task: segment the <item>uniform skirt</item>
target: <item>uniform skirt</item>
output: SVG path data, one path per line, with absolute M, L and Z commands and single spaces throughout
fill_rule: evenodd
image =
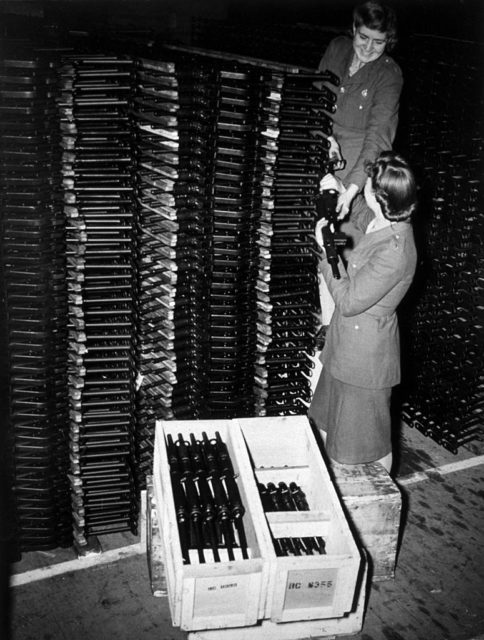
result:
M 330 458 L 344 464 L 354 464 L 370 462 L 380 459 L 391 452 L 391 418 L 390 409 L 391 387 L 383 389 L 370 389 L 358 387 L 344 383 L 336 379 L 323 367 L 309 408 L 308 415 L 318 429 L 325 431 L 327 435 L 325 448 Z

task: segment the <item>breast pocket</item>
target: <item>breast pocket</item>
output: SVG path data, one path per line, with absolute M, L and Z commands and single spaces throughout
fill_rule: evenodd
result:
M 358 83 L 353 85 L 351 84 L 345 87 L 345 92 L 344 101 L 342 101 L 342 107 L 344 120 L 347 127 L 357 129 L 362 129 L 366 128 L 371 106 L 370 90 L 363 83 Z

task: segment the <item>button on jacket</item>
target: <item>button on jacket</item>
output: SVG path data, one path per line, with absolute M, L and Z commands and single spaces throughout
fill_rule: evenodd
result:
M 366 181 L 365 160 L 374 161 L 381 151 L 391 149 L 397 128 L 399 101 L 403 83 L 403 78 L 400 68 L 392 58 L 385 53 L 376 60 L 365 65 L 350 77 L 349 70 L 354 51 L 351 38 L 341 36 L 331 41 L 319 64 L 318 70 L 323 71 L 327 69 L 333 72 L 339 77 L 341 82 L 338 89 L 329 83 L 323 83 L 337 95 L 336 112 L 332 115 L 333 123 L 333 134 L 340 144 L 346 163 L 345 169 L 337 173 L 347 186 L 353 182 L 361 189 Z
M 412 227 L 408 222 L 396 222 L 385 228 L 363 235 L 350 256 L 350 260 L 346 271 L 340 261 L 341 280 L 333 278 L 331 268 L 325 258 L 321 259 L 320 270 L 335 303 L 335 310 L 329 326 L 321 359 L 333 377 L 343 382 L 360 387 L 378 389 L 394 386 L 401 381 L 399 330 L 396 309 L 411 284 L 416 267 L 417 257 Z M 374 214 L 367 206 L 362 196 L 358 196 L 353 207 L 352 220 L 356 227 L 364 231 Z

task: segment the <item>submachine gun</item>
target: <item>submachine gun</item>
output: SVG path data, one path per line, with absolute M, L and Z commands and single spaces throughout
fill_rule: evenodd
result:
M 339 194 L 336 190 L 331 189 L 324 190 L 316 196 L 315 201 L 317 216 L 317 220 L 326 219 L 328 223 L 322 230 L 323 241 L 327 259 L 331 267 L 334 279 L 340 279 L 340 274 L 338 264 L 338 247 L 344 247 L 347 243 L 348 239 L 346 235 L 339 230 L 340 221 L 337 216 L 336 209 Z M 332 172 L 332 165 L 330 162 L 325 168 L 326 170 L 324 174 Z
M 338 203 L 338 192 L 334 189 L 325 189 L 315 197 L 317 220 L 327 219 L 328 223 L 322 230 L 323 241 L 327 259 L 330 265 L 333 276 L 337 281 L 341 277 L 339 272 L 338 263 L 338 251 L 337 247 L 344 247 L 348 241 L 347 236 L 338 229 L 341 223 L 336 212 L 336 206 Z M 346 165 L 346 160 L 342 157 L 339 150 L 333 153 L 322 166 L 321 179 L 328 173 L 334 173 L 335 169 L 344 169 Z

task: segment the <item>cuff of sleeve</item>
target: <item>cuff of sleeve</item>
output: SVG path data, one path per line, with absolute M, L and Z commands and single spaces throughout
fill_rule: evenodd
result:
M 345 179 L 345 187 L 348 188 L 351 184 L 355 184 L 358 188 L 358 192 L 362 191 L 366 182 L 368 176 L 364 170 L 355 170 L 349 174 Z

